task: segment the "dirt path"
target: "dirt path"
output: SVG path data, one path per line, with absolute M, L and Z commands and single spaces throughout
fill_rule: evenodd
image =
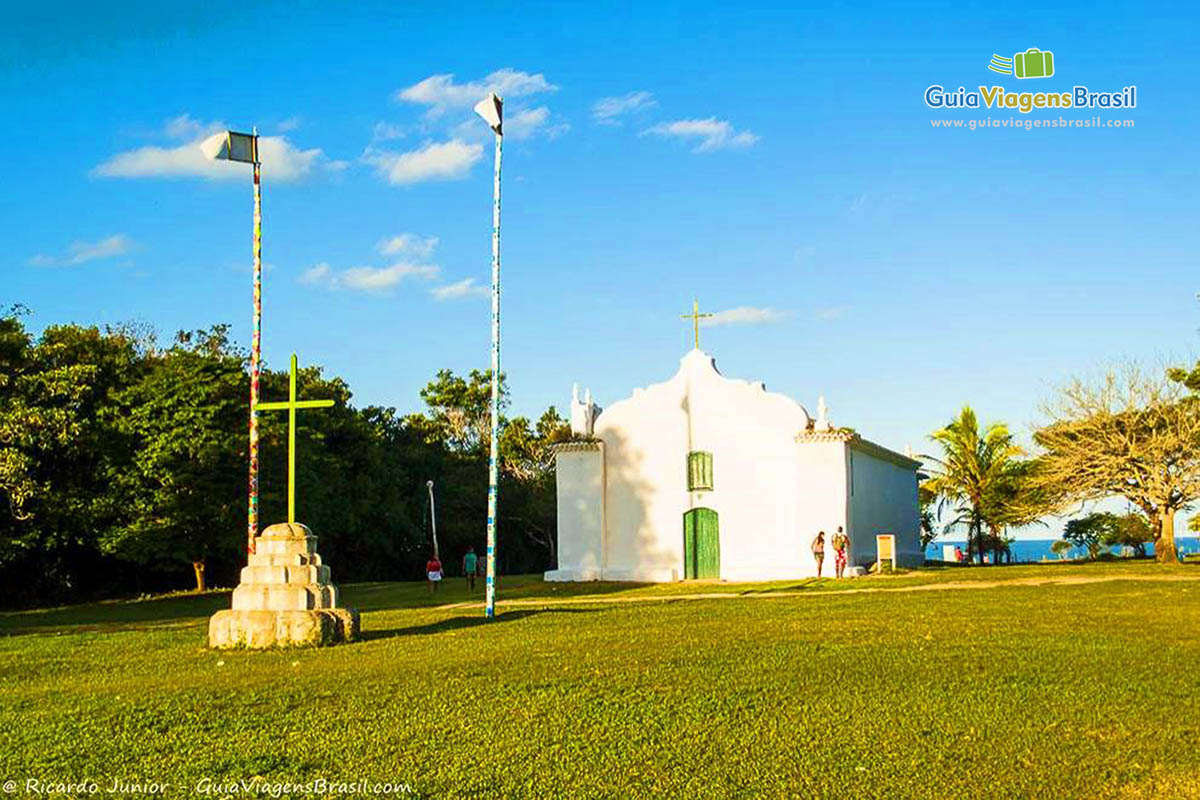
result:
M 786 590 L 709 592 L 613 597 L 598 595 L 564 598 L 530 598 L 499 601 L 498 605 L 505 607 L 535 607 L 569 605 L 619 604 L 625 603 L 801 597 L 832 596 L 872 593 L 973 590 L 1010 586 L 1061 585 L 1080 585 L 1121 581 L 1136 582 L 1200 582 L 1200 576 L 1172 575 L 1153 575 L 1131 576 L 1110 575 L 1106 576 L 1071 576 L 1055 578 L 1017 578 L 1005 580 L 990 580 L 943 582 L 893 587 L 869 587 L 838 590 Z M 482 602 L 463 602 L 436 607 L 445 610 L 482 607 Z

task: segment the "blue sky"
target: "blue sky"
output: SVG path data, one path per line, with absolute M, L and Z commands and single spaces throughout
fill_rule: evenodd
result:
M 603 405 L 671 375 L 691 340 L 684 314 L 693 296 L 731 323 L 704 329 L 701 342 L 728 376 L 762 380 L 813 409 L 824 393 L 833 419 L 891 447 L 924 449 L 926 435 L 966 403 L 1025 432 L 1054 384 L 1128 356 L 1155 363 L 1195 358 L 1199 318 L 1197 269 L 1197 10 L 1186 5 L 1014 4 L 799 8 L 793 4 L 582 4 L 268 3 L 134 3 L 106 12 L 94 4 L 13 5 L 0 36 L 0 93 L 9 127 L 0 210 L 4 286 L 0 299 L 33 308 L 32 324 L 146 321 L 163 333 L 228 321 L 244 344 L 249 340 L 251 184 L 248 167 L 197 164 L 194 143 L 222 123 L 273 137 L 264 157 L 265 357 L 278 368 L 292 351 L 348 379 L 359 403 L 418 408 L 418 390 L 442 366 L 460 371 L 487 365 L 492 147 L 469 102 L 494 85 L 506 95 L 509 124 L 504 163 L 504 363 L 518 413 L 565 405 L 573 381 L 590 386 Z M 1138 88 L 1138 107 L 1100 115 L 1136 121 L 1133 129 L 934 129 L 930 119 L 1022 118 L 1012 111 L 933 111 L 922 100 L 927 85 L 1024 91 Z M 1055 52 L 1055 77 L 1022 81 L 987 71 L 988 59 L 1032 47 Z M 1098 113 L 1072 110 L 1028 115 L 1085 119 Z

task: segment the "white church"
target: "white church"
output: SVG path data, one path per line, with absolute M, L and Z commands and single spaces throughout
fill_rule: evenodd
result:
M 682 358 L 678 372 L 669 381 L 634 390 L 633 395 L 603 410 L 574 390 L 571 407 L 572 441 L 556 446 L 558 568 L 544 574 L 548 581 L 599 580 L 665 582 L 696 578 L 748 581 L 802 578 L 817 574 L 810 543 L 820 530 L 826 531 L 825 575 L 833 575 L 832 535 L 841 525 L 850 538 L 849 566 L 869 566 L 877 560 L 877 534 L 894 534 L 897 566 L 919 565 L 924 561 L 919 539 L 918 460 L 866 440 L 855 431 L 831 425 L 822 399 L 816 419 L 790 397 L 766 391 L 764 383 L 724 378 L 711 356 L 695 348 Z

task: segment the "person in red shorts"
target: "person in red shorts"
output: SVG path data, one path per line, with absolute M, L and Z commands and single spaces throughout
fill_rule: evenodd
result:
M 442 564 L 436 553 L 433 553 L 427 563 L 426 567 L 427 577 L 431 594 L 435 594 L 438 586 L 443 577 Z
M 835 572 L 838 579 L 842 578 L 846 566 L 849 544 L 849 540 L 843 531 L 843 527 L 839 526 L 831 542 L 835 556 Z

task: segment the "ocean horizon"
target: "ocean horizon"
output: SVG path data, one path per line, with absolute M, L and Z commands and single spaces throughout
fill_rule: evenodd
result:
M 1051 547 L 1057 539 L 1029 539 L 1012 541 L 1011 548 L 1014 562 L 1023 563 L 1066 560 L 1087 557 L 1086 548 L 1074 547 L 1062 557 L 1052 552 Z M 926 548 L 925 557 L 930 560 L 943 560 L 942 545 L 958 545 L 966 552 L 966 539 L 937 539 Z M 1175 536 L 1177 551 L 1181 557 L 1188 554 L 1200 553 L 1200 536 Z M 1122 553 L 1122 547 L 1112 547 L 1109 552 L 1118 557 L 1132 555 L 1132 548 L 1130 553 Z M 1146 545 L 1146 555 L 1154 555 L 1154 548 L 1152 542 Z

